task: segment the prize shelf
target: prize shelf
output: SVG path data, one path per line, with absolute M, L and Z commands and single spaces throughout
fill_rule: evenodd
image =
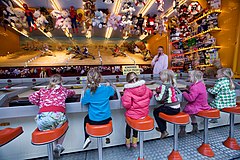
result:
M 213 47 L 209 47 L 196 50 L 184 53 L 184 55 L 191 54 L 197 52 L 198 52 L 206 50 L 215 49 L 219 49 L 222 47 L 220 46 L 211 46 Z
M 213 13 L 219 13 L 223 12 L 219 9 L 214 9 L 216 10 L 211 10 L 201 16 L 188 24 L 191 25 L 191 24 L 200 20 Z
M 214 28 L 208 29 L 208 30 L 195 35 L 184 39 L 181 41 L 183 42 L 193 38 L 198 37 L 207 33 L 217 31 L 221 31 L 221 28 L 216 27 Z M 172 43 L 172 44 L 180 41 L 181 40 L 177 40 L 170 43 Z

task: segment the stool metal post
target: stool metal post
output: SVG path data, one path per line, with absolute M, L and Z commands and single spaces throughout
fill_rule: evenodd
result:
M 98 150 L 99 160 L 103 160 L 102 147 L 102 139 L 103 138 L 99 137 L 97 139 Z
M 205 145 L 206 144 L 208 144 L 208 118 L 204 118 L 204 135 L 203 136 Z
M 177 131 L 178 125 L 176 124 L 174 124 L 174 151 L 177 151 L 178 149 L 178 135 Z
M 140 142 L 139 141 L 140 145 L 140 157 L 139 155 L 140 160 L 143 160 L 143 146 L 144 136 L 144 132 L 141 132 L 140 130 L 139 134 L 139 138 Z
M 234 138 L 234 114 L 232 113 L 230 113 L 230 129 L 229 134 L 230 138 Z
M 48 158 L 49 160 L 53 160 L 53 142 L 49 143 L 47 145 Z

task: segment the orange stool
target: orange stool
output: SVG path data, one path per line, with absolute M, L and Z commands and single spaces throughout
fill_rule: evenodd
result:
M 98 151 L 99 159 L 100 160 L 104 159 L 103 158 L 102 149 L 102 137 L 105 137 L 111 134 L 113 129 L 112 128 L 112 122 L 111 120 L 108 124 L 100 125 L 90 125 L 88 122 L 86 125 L 86 132 L 91 136 L 97 138 Z
M 236 114 L 240 114 L 240 106 L 236 107 L 231 107 L 222 109 L 221 111 L 228 113 L 230 113 L 230 126 L 229 137 L 223 142 L 224 146 L 233 150 L 240 150 L 240 147 L 237 142 L 235 138 L 234 137 L 234 115 Z
M 41 131 L 36 128 L 32 134 L 32 144 L 35 145 L 43 145 L 47 144 L 48 158 L 49 160 L 53 160 L 53 142 L 60 138 L 67 132 L 68 128 L 68 122 L 66 122 L 59 128 L 57 128 L 53 130 Z
M 173 150 L 168 157 L 168 160 L 182 160 L 182 158 L 178 150 L 178 125 L 185 125 L 189 123 L 189 115 L 185 113 L 181 112 L 175 115 L 168 115 L 160 112 L 159 115 L 160 118 L 164 119 L 164 120 L 173 124 L 174 124 L 174 146 Z
M 6 128 L 2 130 L 0 130 L 0 147 L 1 147 L 6 144 L 13 140 L 23 133 L 23 131 L 22 127 L 18 127 L 16 128 Z
M 143 151 L 144 132 L 153 130 L 154 126 L 154 120 L 149 116 L 147 116 L 143 119 L 137 119 L 139 120 L 131 119 L 131 118 L 126 116 L 126 123 L 132 128 L 138 131 L 139 133 L 140 152 L 139 155 L 138 160 L 144 160 Z
M 211 148 L 208 142 L 208 119 L 216 119 L 220 118 L 220 111 L 216 109 L 209 109 L 211 110 L 206 110 L 198 112 L 196 115 L 200 117 L 204 118 L 204 136 L 203 134 L 204 141 L 201 146 L 197 149 L 199 153 L 205 156 L 212 157 L 214 157 L 214 153 Z

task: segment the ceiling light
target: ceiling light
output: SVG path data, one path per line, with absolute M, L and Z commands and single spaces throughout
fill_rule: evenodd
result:
M 115 4 L 113 8 L 113 12 L 111 13 L 114 13 L 116 15 L 119 13 L 121 5 L 121 0 L 117 0 L 117 2 L 113 4 Z M 106 39 L 110 38 L 112 33 L 113 29 L 112 27 L 108 27 L 106 31 L 105 38 L 108 38 Z
M 143 15 L 141 16 L 144 16 L 155 2 L 154 0 L 148 0 L 145 6 L 141 8 L 138 14 L 138 15 L 141 14 Z
M 24 8 L 23 5 L 25 2 L 22 0 L 13 0 L 13 2 L 15 2 L 19 7 Z
M 52 2 L 52 7 L 56 10 L 62 10 L 62 9 L 57 0 L 50 0 L 51 4 Z

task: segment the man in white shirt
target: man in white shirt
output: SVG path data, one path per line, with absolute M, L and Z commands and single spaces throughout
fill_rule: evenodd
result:
M 153 70 L 153 74 L 158 74 L 163 70 L 168 68 L 168 56 L 163 52 L 164 50 L 163 46 L 159 46 L 158 49 L 158 54 L 156 55 L 155 56 L 152 61 L 151 64 L 153 68 L 154 66 Z

